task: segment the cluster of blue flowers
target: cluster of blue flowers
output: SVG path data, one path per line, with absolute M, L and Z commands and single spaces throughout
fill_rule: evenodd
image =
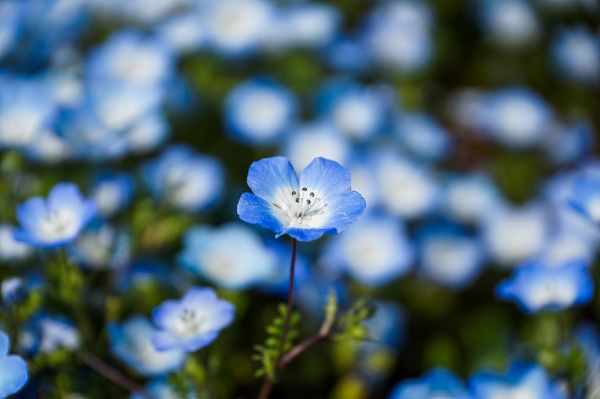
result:
M 321 320 L 329 292 L 343 307 L 366 295 L 377 304 L 377 311 L 365 324 L 364 342 L 333 341 L 331 353 L 314 354 L 315 371 L 300 370 L 294 389 L 279 388 L 285 398 L 313 383 L 302 397 L 333 387 L 332 398 L 361 398 L 380 394 L 391 399 L 582 398 L 600 390 L 600 340 L 597 336 L 596 256 L 600 245 L 600 162 L 594 153 L 599 127 L 597 89 L 600 79 L 599 3 L 593 0 L 475 0 L 461 5 L 411 0 L 390 0 L 377 2 L 240 0 L 0 0 L 0 275 L 0 397 L 70 397 L 91 388 L 100 396 L 145 398 L 198 397 L 198 389 L 213 389 L 216 397 L 248 396 L 256 389 L 252 374 L 252 345 L 271 329 L 264 300 L 283 300 L 288 292 L 288 263 L 300 242 L 293 277 L 300 311 L 309 327 Z

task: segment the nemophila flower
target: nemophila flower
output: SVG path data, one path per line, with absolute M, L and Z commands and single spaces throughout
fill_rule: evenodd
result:
M 275 141 L 293 122 L 297 107 L 295 98 L 292 92 L 270 80 L 264 79 L 254 79 L 242 83 L 233 89 L 224 100 L 226 123 L 229 131 L 234 137 L 246 142 L 257 144 L 266 144 Z
M 133 194 L 133 180 L 130 175 L 123 173 L 101 173 L 94 180 L 91 196 L 96 204 L 101 215 L 105 217 L 111 217 L 128 205 Z
M 237 57 L 246 55 L 257 49 L 262 42 L 267 28 L 272 22 L 274 8 L 271 3 L 263 0 L 229 0 L 227 1 L 208 1 L 203 5 L 202 20 L 206 27 L 207 45 L 217 53 L 227 57 Z
M 219 160 L 210 156 L 198 153 L 185 145 L 174 145 L 165 150 L 158 158 L 146 164 L 143 170 L 144 179 L 157 198 L 178 209 L 190 212 L 200 211 L 215 204 L 221 196 L 224 188 L 224 170 Z
M 398 348 L 404 343 L 406 332 L 405 333 L 406 323 L 406 315 L 404 309 L 395 302 L 377 300 L 376 303 L 376 310 L 373 316 L 364 322 L 364 326 L 368 329 L 368 338 L 375 342 L 364 342 L 368 347 L 370 344 L 383 345 L 393 348 Z
M 9 337 L 0 329 L 0 398 L 7 398 L 12 395 L 21 390 L 27 382 L 29 378 L 29 374 L 27 364 L 21 357 L 13 355 L 9 355 L 10 344 Z
M 283 154 L 291 161 L 295 168 L 302 169 L 308 165 L 313 159 L 320 156 L 340 163 L 345 164 L 349 157 L 351 150 L 351 145 L 348 139 L 336 129 L 331 122 L 321 121 L 317 121 L 300 125 L 291 130 L 290 134 L 286 136 L 286 141 L 283 146 Z
M 478 399 L 515 398 L 548 399 L 562 399 L 567 398 L 561 391 L 558 385 L 551 380 L 547 373 L 541 366 L 535 365 L 529 365 L 521 363 L 514 363 L 505 375 L 487 372 L 478 373 L 472 376 L 469 381 L 469 386 L 473 396 Z
M 380 196 L 382 205 L 392 214 L 409 219 L 421 217 L 433 210 L 438 205 L 440 189 L 431 170 L 427 165 L 415 162 L 392 153 L 379 153 L 374 177 L 380 188 Z
M 195 287 L 187 291 L 180 301 L 168 300 L 154 309 L 152 318 L 158 330 L 153 334 L 152 341 L 157 350 L 181 349 L 187 352 L 194 352 L 210 344 L 217 338 L 220 331 L 231 324 L 234 319 L 235 307 L 230 303 L 217 297 L 215 291 L 209 288 Z
M 481 27 L 489 38 L 500 45 L 514 47 L 524 46 L 532 43 L 539 36 L 539 26 L 534 8 L 529 2 L 521 0 L 480 0 L 480 5 L 479 18 Z
M 351 227 L 342 235 L 335 237 L 329 242 L 323 257 L 324 264 L 329 268 L 350 275 L 353 279 L 370 286 L 380 286 L 400 277 L 408 272 L 413 264 L 415 252 L 401 222 L 392 217 L 383 215 L 375 216 L 368 215 Z
M 525 148 L 538 144 L 548 131 L 553 121 L 552 111 L 544 99 L 528 89 L 520 87 L 509 87 L 488 94 L 484 99 L 482 112 L 479 116 L 483 131 L 505 145 L 515 148 Z
M 286 28 L 287 46 L 317 48 L 324 46 L 330 42 L 335 38 L 340 26 L 341 18 L 338 8 L 321 3 L 305 3 L 289 6 L 283 11 L 284 15 L 280 16 L 284 21 Z
M 243 193 L 237 205 L 238 214 L 243 221 L 253 224 L 257 224 L 276 233 L 276 237 L 286 234 L 299 241 L 311 241 L 319 238 L 324 234 L 340 233 L 352 224 L 365 210 L 366 204 L 361 195 L 351 189 L 349 170 L 334 161 L 323 158 L 315 158 L 298 176 L 289 160 L 283 157 L 272 157 L 253 162 L 249 169 L 247 182 L 253 193 Z
M 40 197 L 31 198 L 17 208 L 16 213 L 21 227 L 13 232 L 15 239 L 37 247 L 50 247 L 59 246 L 73 241 L 90 220 L 96 215 L 97 210 L 93 201 L 83 197 L 76 185 L 68 183 L 60 183 L 53 187 L 49 194 L 47 199 Z
M 518 207 L 511 207 L 505 206 L 497 208 L 483 220 L 481 233 L 487 250 L 493 260 L 501 265 L 512 267 L 516 264 L 526 260 L 535 255 L 542 250 L 547 241 L 549 229 L 547 210 L 541 204 L 536 203 Z
M 156 32 L 157 36 L 173 50 L 179 53 L 188 53 L 199 49 L 206 44 L 206 28 L 197 21 L 203 17 L 197 12 L 192 11 L 182 14 L 173 16 L 159 25 Z
M 568 201 L 570 206 L 579 213 L 595 224 L 600 224 L 600 175 L 582 174 L 573 181 L 572 188 L 572 192 Z
M 317 100 L 317 106 L 323 117 L 329 120 L 342 133 L 354 139 L 364 140 L 376 134 L 384 125 L 385 120 L 393 99 L 388 94 L 384 87 L 363 87 L 357 83 L 346 81 L 335 80 L 325 85 Z
M 38 350 L 44 353 L 51 353 L 60 349 L 77 350 L 80 345 L 80 335 L 73 323 L 64 317 L 43 315 L 34 321 L 35 328 L 40 332 Z
M 362 56 L 367 52 L 366 44 L 358 38 L 352 37 L 338 37 L 336 40 L 324 49 L 324 53 L 325 60 L 330 67 L 339 71 L 357 74 L 363 73 L 371 68 L 373 62 L 372 58 Z
M 276 265 L 276 256 L 264 244 L 260 236 L 250 228 L 238 222 L 232 222 L 218 227 L 197 226 L 187 231 L 184 237 L 184 248 L 178 258 L 180 265 L 186 269 L 219 286 L 234 290 L 240 290 L 264 281 L 272 275 Z
M 452 373 L 443 369 L 438 368 L 430 371 L 421 378 L 402 382 L 393 390 L 388 399 L 422 399 L 441 398 L 464 399 L 469 399 L 470 397 L 462 382 Z
M 182 367 L 186 357 L 186 353 L 182 350 L 178 349 L 174 349 L 159 351 L 155 348 L 152 342 L 152 338 L 157 331 L 150 321 L 140 316 L 133 316 L 120 325 L 116 324 L 109 325 L 108 332 L 112 351 L 115 356 L 141 375 L 151 377 L 164 375 L 170 372 L 178 370 Z
M 3 2 L 0 6 L 0 59 L 8 55 L 14 47 L 16 40 L 19 36 L 19 32 L 21 24 L 22 10 L 23 6 L 17 2 Z
M 543 149 L 548 159 L 555 165 L 561 165 L 575 162 L 586 157 L 592 153 L 596 141 L 595 132 L 591 124 L 585 120 L 577 120 L 567 124 L 556 124 L 546 139 L 543 143 Z
M 441 196 L 442 208 L 445 214 L 454 220 L 464 223 L 476 224 L 492 213 L 502 205 L 504 201 L 498 189 L 488 174 L 477 173 L 450 176 L 443 185 L 443 192 Z
M 14 235 L 15 227 L 7 224 L 0 224 L 0 259 L 4 262 L 13 262 L 23 260 L 30 256 L 34 249 L 29 245 L 19 241 L 15 240 Z
M 55 106 L 45 82 L 39 78 L 33 77 L 27 78 L 14 76 L 3 73 L 0 76 L 0 148 L 20 148 L 33 142 L 42 131 L 49 129 L 55 114 Z
M 451 224 L 440 223 L 425 226 L 419 233 L 419 251 L 420 255 L 419 270 L 428 280 L 447 287 L 460 289 L 471 283 L 478 275 L 486 259 L 483 246 L 479 239 L 468 234 L 459 227 Z
M 592 278 L 587 264 L 579 260 L 571 260 L 558 265 L 549 265 L 536 259 L 518 267 L 510 278 L 501 282 L 497 287 L 496 292 L 499 299 L 514 301 L 527 313 L 536 313 L 542 311 L 557 311 L 577 305 L 585 304 L 591 301 L 594 290 Z
M 368 52 L 381 66 L 403 72 L 413 72 L 425 67 L 431 58 L 432 52 L 432 42 L 430 30 L 431 20 L 431 11 L 425 3 L 409 1 L 396 1 L 387 3 L 375 9 L 368 18 L 365 34 Z
M 419 157 L 432 160 L 436 160 L 444 158 L 449 152 L 451 148 L 451 143 L 449 133 L 432 117 L 426 114 L 420 113 L 403 113 L 396 119 L 396 134 L 404 146 L 412 153 Z
M 583 83 L 592 83 L 597 82 L 600 77 L 600 40 L 595 33 L 582 26 L 578 26 L 573 28 L 563 29 L 558 32 L 553 41 L 552 51 L 553 61 L 561 75 L 564 74 L 569 79 Z
M 126 231 L 114 227 L 106 223 L 98 223 L 85 230 L 75 241 L 73 245 L 69 248 L 69 253 L 75 260 L 78 265 L 86 268 L 98 270 L 112 268 L 119 268 L 126 265 L 129 261 L 131 256 L 131 239 L 129 235 Z

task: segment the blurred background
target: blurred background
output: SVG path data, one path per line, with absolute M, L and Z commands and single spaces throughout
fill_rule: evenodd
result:
M 417 379 L 434 367 L 446 368 L 464 382 L 482 369 L 503 373 L 517 360 L 539 365 L 567 398 L 591 397 L 598 363 L 586 345 L 598 345 L 595 331 L 600 315 L 598 296 L 590 297 L 589 284 L 600 277 L 593 264 L 600 237 L 596 226 L 567 205 L 573 180 L 582 173 L 600 176 L 600 164 L 595 158 L 600 116 L 600 4 L 595 0 L 391 0 L 387 1 L 335 0 L 318 2 L 295 0 L 0 0 L 0 278 L 3 284 L 0 326 L 11 338 L 11 351 L 27 360 L 31 377 L 18 398 L 125 398 L 132 394 L 95 371 L 85 354 L 91 354 L 159 397 L 255 398 L 261 380 L 254 377 L 253 346 L 263 341 L 278 302 L 285 302 L 290 242 L 237 220 L 236 207 L 251 162 L 272 155 L 287 156 L 299 172 L 317 155 L 336 160 L 351 170 L 353 187 L 367 199 L 367 213 L 345 233 L 300 245 L 297 284 L 302 336 L 309 336 L 321 323 L 326 294 L 333 288 L 342 307 L 367 297 L 378 309 L 366 323 L 368 340 L 352 340 L 352 332 L 312 349 L 288 367 L 274 392 L 274 398 L 431 398 L 390 393 L 399 382 Z M 212 345 L 184 358 L 157 353 L 144 338 L 153 309 L 166 299 L 178 299 L 190 286 L 210 286 L 236 307 L 235 320 Z M 44 196 L 61 181 L 74 183 L 97 204 L 98 215 L 67 245 L 58 250 L 16 240 L 12 233 L 19 225 L 15 209 L 30 197 Z M 584 262 L 583 277 L 556 277 L 553 273 L 569 262 Z M 517 271 L 532 262 L 538 266 L 533 277 Z

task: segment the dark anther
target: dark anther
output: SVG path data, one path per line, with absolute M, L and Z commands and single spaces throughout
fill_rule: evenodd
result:
M 314 192 L 310 192 L 310 196 L 313 197 L 315 196 Z
M 310 205 L 311 201 L 309 199 L 306 201 L 308 205 L 309 203 Z
M 302 190 L 303 191 L 307 191 L 307 187 L 303 187 Z
M 295 200 L 296 203 L 299 203 L 299 200 L 301 199 L 297 198 Z
M 292 191 L 291 195 L 292 193 L 292 196 L 294 196 L 298 193 L 296 191 Z

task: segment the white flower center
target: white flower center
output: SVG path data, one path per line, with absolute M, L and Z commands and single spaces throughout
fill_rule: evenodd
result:
M 39 227 L 41 234 L 44 238 L 55 239 L 69 236 L 75 233 L 76 227 L 74 215 L 66 209 L 57 209 L 55 210 L 49 210 L 45 218 L 40 223 Z
M 303 228 L 314 228 L 321 224 L 325 215 L 325 210 L 328 205 L 318 194 L 306 187 L 302 187 L 299 191 L 294 190 L 284 196 L 278 196 L 277 201 L 272 204 L 275 208 L 278 218 L 284 222 L 288 228 L 292 228 L 296 227 Z
M 195 335 L 204 331 L 206 327 L 207 321 L 205 315 L 201 314 L 195 310 L 190 308 L 184 307 L 181 311 L 178 316 L 177 322 L 175 326 L 176 333 L 181 337 L 189 337 Z

